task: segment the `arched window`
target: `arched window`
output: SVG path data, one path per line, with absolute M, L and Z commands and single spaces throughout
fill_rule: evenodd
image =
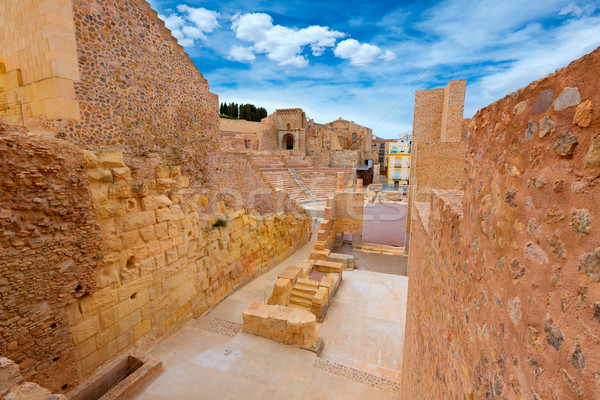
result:
M 355 133 L 353 133 L 352 136 L 352 141 L 353 143 L 356 142 L 357 138 L 357 134 Z
M 287 123 L 287 130 L 291 130 L 291 123 Z

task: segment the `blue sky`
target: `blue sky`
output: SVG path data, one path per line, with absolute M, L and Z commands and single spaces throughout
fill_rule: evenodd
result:
M 221 102 L 251 103 L 267 108 L 270 114 L 277 108 L 303 108 L 317 123 L 325 123 L 341 117 L 371 128 L 380 137 L 392 138 L 412 129 L 414 90 L 442 87 L 451 79 L 467 79 L 466 118 L 495 100 L 548 74 L 600 46 L 600 1 L 520 0 L 367 1 L 362 0 L 328 1 L 289 0 L 280 2 L 258 0 L 250 1 L 150 0 L 151 5 L 157 10 L 209 82 L 211 91 L 219 95 Z

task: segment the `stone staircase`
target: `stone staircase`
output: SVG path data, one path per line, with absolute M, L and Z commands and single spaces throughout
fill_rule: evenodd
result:
M 311 198 L 305 192 L 292 175 L 288 169 L 265 169 L 261 171 L 269 181 L 275 188 L 284 190 L 294 199 L 298 201 L 307 200 Z
M 317 292 L 319 288 L 319 282 L 311 279 L 298 278 L 293 288 L 288 306 L 293 307 L 302 308 L 310 311 L 312 305 L 313 299 Z
M 308 160 L 303 156 L 284 156 L 285 164 L 286 164 L 288 168 L 309 168 L 310 164 Z
M 259 155 L 255 154 L 250 156 L 254 162 L 261 170 L 270 169 L 278 169 L 287 168 L 281 156 L 277 155 Z
M 338 172 L 344 172 L 344 183 L 346 183 L 350 177 L 352 169 L 328 168 L 307 168 L 305 169 L 295 169 L 295 173 L 302 181 L 315 198 L 325 198 L 331 195 L 336 191 L 337 187 Z

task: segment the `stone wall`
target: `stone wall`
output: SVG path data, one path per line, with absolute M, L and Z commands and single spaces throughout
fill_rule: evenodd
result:
M 4 399 L 35 400 L 66 400 L 66 397 L 62 395 L 54 395 L 46 389 L 33 382 L 26 382 L 21 375 L 19 366 L 12 361 L 4 357 L 0 357 L 0 395 Z
M 154 165 L 154 173 L 141 179 L 132 175 L 130 168 L 124 164 L 122 154 L 117 152 L 86 153 L 86 172 L 92 184 L 91 190 L 97 220 L 102 232 L 102 257 L 95 271 L 98 290 L 67 307 L 77 362 L 82 377 L 88 376 L 103 363 L 117 355 L 167 334 L 180 326 L 191 317 L 198 317 L 247 278 L 268 268 L 291 253 L 307 240 L 309 225 L 307 216 L 280 213 L 263 216 L 227 209 L 224 203 L 189 188 L 189 178 L 181 174 L 181 168 L 149 160 L 147 165 Z
M 264 126 L 259 122 L 240 120 L 225 118 L 220 118 L 221 147 L 221 151 L 234 152 L 254 152 L 259 150 L 259 141 L 260 133 Z
M 464 160 L 466 152 L 466 135 L 469 121 L 463 119 L 463 114 L 466 85 L 466 80 L 450 81 L 445 88 L 441 89 L 420 90 L 416 92 L 415 99 L 410 176 L 407 233 L 411 230 L 412 220 L 416 217 L 414 212 L 415 202 L 430 201 L 432 189 L 462 189 L 464 180 Z
M 17 0 L 8 0 L 0 2 L 0 90 L 0 117 L 11 123 L 25 123 L 29 118 L 43 115 L 49 118 L 61 118 L 80 119 L 79 106 L 75 98 L 74 83 L 80 79 L 76 49 L 77 48 L 72 11 L 71 0 L 39 0 L 32 2 Z
M 599 223 L 600 120 L 595 106 L 600 102 L 598 72 L 600 49 L 565 68 L 507 96 L 478 112 L 470 125 L 464 192 L 434 192 L 428 211 L 426 203 L 416 203 L 418 218 L 411 235 L 410 270 L 407 324 L 403 368 L 403 397 L 414 399 L 451 398 L 523 398 L 544 399 L 597 398 L 600 394 L 600 300 L 600 244 Z
M 11 0 L 0 5 L 0 64 L 6 64 L 4 79 L 10 100 L 20 93 L 23 104 L 25 124 L 30 127 L 47 130 L 89 149 L 121 149 L 128 156 L 136 156 L 171 147 L 176 148 L 184 160 L 184 172 L 203 171 L 205 153 L 218 150 L 220 145 L 218 105 L 218 97 L 209 92 L 209 85 L 146 0 L 41 0 L 34 3 Z M 20 120 L 20 115 L 10 121 Z
M 244 209 L 255 210 L 261 214 L 276 213 L 282 211 L 303 214 L 303 209 L 288 195 L 281 191 L 276 191 L 261 171 L 246 154 L 224 153 L 211 153 L 207 158 L 207 172 L 203 179 L 211 197 L 211 204 L 215 204 L 219 200 L 224 201 L 227 207 L 233 209 Z
M 100 252 L 99 231 L 95 223 L 88 183 L 82 166 L 84 161 L 80 151 L 61 140 L 27 135 L 22 131 L 10 128 L 0 122 L 0 228 L 0 354 L 10 358 L 20 365 L 23 376 L 54 391 L 73 387 L 78 381 L 74 352 L 68 320 L 64 308 L 95 288 L 94 272 Z
M 331 159 L 330 163 L 331 167 L 344 168 L 355 168 L 359 163 L 359 151 L 355 150 L 331 150 Z

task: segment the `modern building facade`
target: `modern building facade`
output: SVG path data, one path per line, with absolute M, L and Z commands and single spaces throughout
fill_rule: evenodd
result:
M 401 139 L 394 142 L 386 143 L 388 156 L 387 165 L 387 182 L 389 186 L 393 186 L 408 185 L 410 178 L 410 162 L 412 142 L 410 137 L 404 137 Z

